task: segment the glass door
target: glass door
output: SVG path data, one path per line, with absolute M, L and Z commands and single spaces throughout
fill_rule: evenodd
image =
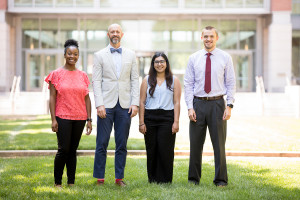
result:
M 230 53 L 232 57 L 233 61 L 234 68 L 236 77 L 236 86 L 237 92 L 251 92 L 253 87 L 253 59 L 252 52 L 247 51 L 247 52 Z
M 52 71 L 56 69 L 61 66 L 62 66 L 63 60 L 62 56 L 60 54 L 54 53 L 48 53 L 42 54 L 38 53 L 26 52 L 26 79 L 25 77 L 26 83 L 26 90 L 29 91 L 41 91 L 42 89 L 45 77 Z

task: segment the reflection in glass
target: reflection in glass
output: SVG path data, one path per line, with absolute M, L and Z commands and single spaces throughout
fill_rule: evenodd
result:
M 240 49 L 248 50 L 249 49 L 255 49 L 256 27 L 256 21 L 254 20 L 240 20 L 240 25 L 239 38 L 240 42 L 239 43 Z
M 245 0 L 246 4 L 246 7 L 249 8 L 263 8 L 264 0 Z
M 92 84 L 92 76 L 93 66 L 94 53 L 92 52 L 87 52 L 87 60 L 86 65 L 87 67 L 86 72 L 89 78 L 89 80 Z M 92 91 L 92 85 L 91 83 L 89 86 L 89 90 Z
M 160 0 L 160 7 L 165 7 L 163 8 L 170 7 L 178 7 L 178 0 Z
M 59 7 L 73 7 L 73 0 L 56 0 L 56 6 Z
M 204 1 L 194 0 L 185 0 L 185 7 L 188 8 L 199 8 L 203 7 L 204 3 L 201 3 Z
M 243 0 L 226 0 L 226 4 L 225 7 L 230 8 L 242 8 L 243 6 Z
M 53 5 L 52 6 L 53 0 L 35 0 L 35 6 L 38 7 L 52 7 Z
M 30 55 L 29 60 L 29 70 L 30 88 L 32 89 L 41 87 L 40 86 L 41 71 L 40 68 L 41 64 L 40 59 L 40 55 Z
M 236 75 L 237 90 L 240 91 L 248 91 L 249 87 L 250 87 L 249 82 L 250 84 L 249 77 L 250 77 L 249 70 L 249 62 L 250 64 L 249 58 L 250 60 L 249 55 L 232 55 L 233 60 L 236 72 L 235 71 Z
M 57 19 L 42 19 L 41 24 L 41 30 L 42 28 L 41 35 L 41 39 L 40 37 L 42 48 L 57 48 L 58 38 L 58 24 Z
M 52 71 L 59 67 L 60 66 L 56 66 L 56 56 L 54 55 L 45 55 L 45 56 L 44 60 L 45 58 L 44 64 L 45 62 L 45 75 L 47 75 Z
M 76 7 L 93 7 L 94 0 L 76 0 Z
M 14 6 L 17 7 L 31 7 L 32 5 L 32 0 L 14 0 Z
M 191 52 L 185 52 L 187 53 L 179 52 L 169 52 L 168 55 L 168 57 L 172 71 L 175 73 L 180 73 L 184 74 L 186 66 L 187 66 L 189 56 L 191 55 Z
M 222 49 L 236 49 L 238 44 L 238 38 L 237 25 L 237 21 L 235 20 L 222 20 L 220 21 L 219 30 L 219 37 L 218 44 L 217 46 Z
M 121 20 L 119 21 L 113 22 L 116 23 L 120 24 L 123 30 L 124 34 L 123 38 L 122 39 L 122 46 L 124 46 L 128 48 L 136 50 L 139 49 L 139 39 L 149 39 L 147 38 L 140 38 L 139 31 L 139 24 L 137 20 Z
M 125 0 L 127 1 L 121 0 L 101 0 L 101 7 L 105 7 L 124 8 L 133 8 L 131 7 L 140 8 L 151 8 L 170 7 L 177 7 L 178 5 L 178 0 L 159 0 L 161 1 L 153 0 L 142 1 L 140 0 Z
M 22 22 L 22 47 L 24 48 L 28 48 L 32 49 L 39 48 L 39 23 L 38 19 L 23 19 Z
M 168 34 L 165 34 L 165 21 L 145 20 L 140 20 L 139 23 L 140 30 L 139 34 L 140 34 L 139 50 L 148 51 L 156 51 L 160 50 L 162 51 L 166 49 L 168 44 L 168 38 L 169 40 Z
M 182 20 L 180 21 L 168 21 L 169 33 L 170 37 L 169 44 L 169 49 L 173 50 L 178 49 L 176 50 L 189 49 L 195 49 L 195 45 L 196 46 L 194 41 L 196 32 L 194 26 L 195 28 L 194 24 L 196 24 L 196 22 L 192 20 Z
M 293 0 L 292 5 L 292 14 L 300 14 L 300 0 Z
M 86 38 L 86 48 L 92 50 L 92 49 L 97 50 L 101 49 L 108 45 L 107 33 L 107 29 L 110 24 L 109 24 L 108 20 L 96 20 L 88 19 L 86 20 L 81 20 L 80 24 L 80 28 L 81 30 L 85 30 Z
M 222 6 L 222 0 L 205 0 L 205 8 L 221 8 Z
M 60 35 L 61 33 L 61 38 L 59 42 L 60 45 L 58 46 L 63 47 L 66 40 L 68 39 L 72 39 L 79 40 L 79 32 L 77 30 L 77 20 L 69 19 L 62 19 L 60 23 L 61 30 Z
M 292 75 L 293 79 L 292 80 L 294 84 L 296 84 L 300 85 L 300 31 L 293 31 L 292 44 Z

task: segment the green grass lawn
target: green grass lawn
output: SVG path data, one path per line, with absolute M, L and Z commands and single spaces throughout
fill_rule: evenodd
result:
M 290 200 L 300 199 L 300 164 L 299 159 L 277 158 L 227 158 L 228 164 L 229 185 L 225 188 L 216 188 L 212 182 L 214 175 L 214 165 L 213 158 L 204 156 L 203 173 L 200 185 L 196 186 L 187 183 L 188 159 L 179 158 L 175 158 L 173 184 L 164 184 L 160 185 L 147 183 L 146 162 L 146 157 L 128 157 L 125 173 L 125 181 L 128 184 L 126 188 L 121 188 L 114 185 L 114 162 L 113 157 L 108 157 L 106 175 L 106 181 L 104 186 L 100 187 L 96 185 L 96 180 L 92 178 L 93 166 L 93 157 L 78 157 L 77 171 L 76 176 L 76 186 L 71 188 L 66 187 L 66 176 L 64 173 L 63 182 L 63 189 L 54 188 L 53 183 L 53 163 L 54 157 L 47 156 L 45 157 L 5 158 L 0 158 L 0 199 L 273 199 L 292 199 Z
M 51 121 L 49 116 L 38 116 L 37 119 L 31 120 L 0 120 L 0 150 L 57 150 L 57 141 L 56 134 L 51 131 Z M 86 136 L 88 135 L 83 134 L 81 139 L 80 144 L 78 149 L 83 150 L 95 150 L 96 144 L 96 136 L 94 135 Z M 130 150 L 138 150 L 145 149 L 145 144 L 143 139 L 138 139 L 130 138 L 126 147 Z M 114 137 L 111 137 L 108 149 L 114 151 L 115 147 Z M 93 129 L 97 129 L 94 126 Z
M 300 129 L 300 119 L 283 117 L 265 117 L 259 116 L 253 117 L 245 116 L 233 117 L 228 122 L 228 129 L 226 143 L 226 151 L 300 151 L 299 145 L 300 137 L 299 131 Z M 34 117 L 31 119 L 22 120 L 4 119 L 4 117 L 0 117 L 0 150 L 57 150 L 56 134 L 51 131 L 51 121 L 49 115 Z M 189 150 L 189 118 L 182 116 L 180 123 L 180 130 L 176 137 L 176 142 L 175 149 L 180 150 Z M 145 149 L 144 139 L 138 131 L 138 120 L 136 118 L 132 120 L 131 130 L 128 145 L 128 150 L 140 150 Z M 82 150 L 94 150 L 96 145 L 96 126 L 94 125 L 93 130 L 93 134 L 89 136 L 83 135 L 79 147 Z M 203 151 L 209 151 L 213 150 L 209 134 L 207 133 Z M 111 133 L 110 143 L 108 149 L 113 150 L 115 147 L 113 133 Z

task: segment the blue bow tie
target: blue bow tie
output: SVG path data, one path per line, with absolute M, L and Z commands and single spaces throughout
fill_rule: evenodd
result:
M 122 48 L 117 49 L 113 48 L 110 48 L 111 53 L 117 52 L 121 54 L 122 52 Z

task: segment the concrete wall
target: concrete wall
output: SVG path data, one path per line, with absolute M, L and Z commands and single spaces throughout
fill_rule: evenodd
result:
M 9 91 L 12 83 L 13 77 L 15 74 L 15 28 L 12 26 L 13 22 L 13 18 L 9 15 L 7 14 L 5 10 L 0 10 L 0 73 L 0 92 L 7 91 Z
M 291 11 L 272 11 L 272 17 L 271 22 L 268 28 L 268 39 L 267 45 L 268 43 L 267 68 L 267 76 L 266 87 L 269 92 L 283 92 L 287 82 L 287 78 L 289 81 L 291 78 L 292 62 L 291 64 L 292 48 L 292 34 L 291 15 Z

